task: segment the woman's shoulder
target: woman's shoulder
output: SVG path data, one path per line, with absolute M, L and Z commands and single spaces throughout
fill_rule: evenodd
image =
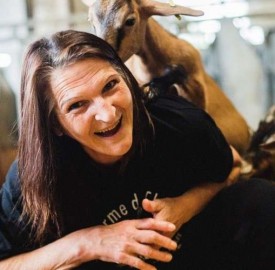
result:
M 18 175 L 18 162 L 19 161 L 15 160 L 10 167 L 10 168 L 6 176 L 5 182 L 3 184 L 1 188 L 0 194 L 0 198 L 1 202 L 3 208 L 12 207 L 18 200 L 20 196 L 20 185 Z
M 206 131 L 210 128 L 217 128 L 215 123 L 209 115 L 202 109 L 196 106 L 182 97 L 169 95 L 165 95 L 161 96 L 157 96 L 154 100 L 147 104 L 147 108 L 151 116 L 155 123 L 160 125 L 165 126 L 179 133 L 183 133 L 185 134 L 195 132 Z
M 226 178 L 232 167 L 232 153 L 230 148 L 223 135 L 210 116 L 203 110 L 197 107 L 183 98 L 174 96 L 160 96 L 150 103 L 148 109 L 153 120 L 156 132 L 155 140 L 157 147 L 161 150 L 158 150 L 159 156 L 165 156 L 166 160 L 171 159 L 175 162 L 180 163 L 185 170 L 189 170 L 190 179 L 195 179 L 199 181 L 206 178 L 210 181 L 221 181 Z
M 187 111 L 194 112 L 199 111 L 197 112 L 204 111 L 186 99 L 182 97 L 174 95 L 159 95 L 152 100 L 147 103 L 147 107 L 151 112 L 151 110 L 155 110 L 157 108 L 170 110 L 175 112 L 180 111 Z
M 23 246 L 26 245 L 26 238 L 25 237 L 27 233 L 23 232 L 23 227 L 25 231 L 27 227 L 20 222 L 21 206 L 19 203 L 21 196 L 20 186 L 18 176 L 18 162 L 14 161 L 9 170 L 7 174 L 6 179 L 0 190 L 0 260 L 11 256 L 21 252 L 19 252 Z

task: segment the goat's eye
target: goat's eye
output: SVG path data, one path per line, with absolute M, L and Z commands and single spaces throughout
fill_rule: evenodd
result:
M 133 26 L 135 24 L 136 20 L 135 18 L 130 18 L 125 21 L 125 26 Z

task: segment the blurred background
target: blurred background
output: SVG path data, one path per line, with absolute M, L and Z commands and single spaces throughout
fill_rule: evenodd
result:
M 257 129 L 259 122 L 264 116 L 268 110 L 275 102 L 275 0 L 174 0 L 175 3 L 203 10 L 205 15 L 198 18 L 184 17 L 180 20 L 173 16 L 165 18 L 161 17 L 155 17 L 163 26 L 179 37 L 187 40 L 200 50 L 207 71 L 220 85 L 247 121 L 253 130 Z M 64 30 L 69 28 L 90 32 L 90 26 L 87 20 L 87 7 L 79 0 L 0 0 L 0 184 L 11 161 L 16 156 L 17 130 L 17 125 L 19 102 L 20 74 L 23 53 L 26 47 L 31 41 L 44 35 L 50 34 L 58 30 Z

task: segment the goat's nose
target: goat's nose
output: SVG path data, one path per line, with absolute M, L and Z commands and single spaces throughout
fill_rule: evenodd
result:
M 116 109 L 113 105 L 108 103 L 108 102 L 103 101 L 98 104 L 95 115 L 95 120 L 97 121 L 108 122 L 112 122 L 113 120 L 116 116 Z

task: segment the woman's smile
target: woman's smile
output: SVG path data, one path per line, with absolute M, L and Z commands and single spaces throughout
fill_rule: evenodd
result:
M 95 135 L 102 137 L 111 137 L 118 133 L 121 127 L 122 119 L 122 115 L 119 120 L 112 126 L 102 130 L 94 132 Z

